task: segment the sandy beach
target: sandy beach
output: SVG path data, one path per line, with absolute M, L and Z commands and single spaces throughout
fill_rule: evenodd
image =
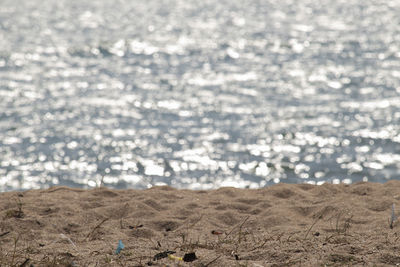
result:
M 202 191 L 179 190 L 169 187 L 156 187 L 146 190 L 114 190 L 103 188 L 87 190 L 64 187 L 55 187 L 44 190 L 31 190 L 23 192 L 0 193 L 0 266 L 247 266 L 393 266 L 400 263 L 400 227 L 396 217 L 390 225 L 394 203 L 394 217 L 400 214 L 400 181 L 391 181 L 384 184 L 365 183 L 315 186 L 306 184 L 280 184 L 266 188 L 253 190 L 247 189 L 223 188 L 216 190 Z

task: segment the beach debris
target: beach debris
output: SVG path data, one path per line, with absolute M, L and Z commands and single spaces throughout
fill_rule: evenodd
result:
M 195 252 L 190 252 L 192 253 L 186 253 L 183 258 L 183 261 L 186 262 L 191 262 L 197 259 Z
M 166 251 L 158 253 L 153 257 L 153 261 L 159 260 L 167 257 L 171 254 L 173 254 L 176 252 L 174 251 Z
M 216 235 L 222 235 L 223 233 L 223 232 L 215 230 L 213 230 L 212 229 L 211 234 Z
M 117 248 L 115 252 L 116 256 L 117 255 L 121 252 L 121 250 L 125 248 L 125 247 L 121 240 L 119 240 Z
M 168 258 L 172 260 L 176 260 L 183 261 L 183 258 L 182 257 L 178 257 L 171 254 L 170 255 L 169 253 Z
M 391 213 L 390 224 L 390 229 L 393 229 L 394 226 L 394 222 L 397 220 L 397 216 L 395 214 L 395 205 L 393 202 L 392 207 Z
M 143 226 L 143 224 L 138 224 L 140 225 L 133 226 L 129 225 L 129 227 L 128 225 L 129 229 L 136 229 L 144 227 Z

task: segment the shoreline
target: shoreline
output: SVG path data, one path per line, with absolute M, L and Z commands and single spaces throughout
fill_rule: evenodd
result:
M 177 266 L 293 266 L 306 265 L 314 266 L 371 265 L 388 266 L 400 263 L 400 256 L 396 255 L 399 248 L 400 225 L 395 217 L 392 229 L 390 223 L 393 203 L 396 217 L 400 212 L 400 181 L 389 181 L 384 184 L 363 182 L 347 185 L 324 184 L 319 186 L 306 184 L 279 184 L 259 189 L 222 188 L 213 190 L 198 190 L 176 189 L 164 186 L 141 190 L 129 189 L 122 190 L 105 188 L 83 189 L 65 187 L 0 193 L 0 265 L 37 266 L 121 266 Z M 116 255 L 119 239 L 125 245 Z

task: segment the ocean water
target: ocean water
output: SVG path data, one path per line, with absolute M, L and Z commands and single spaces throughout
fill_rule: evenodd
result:
M 180 188 L 206 189 L 227 186 L 258 188 L 281 182 L 290 183 L 350 183 L 360 181 L 383 182 L 400 177 L 400 1 L 374 0 L 244 0 L 146 0 L 90 0 L 2 0 L 0 4 L 0 191 L 20 190 L 61 185 L 88 188 L 103 184 L 115 188 L 142 188 L 165 184 Z

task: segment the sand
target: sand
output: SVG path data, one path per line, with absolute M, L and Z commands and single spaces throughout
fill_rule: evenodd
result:
M 228 188 L 206 191 L 177 190 L 170 187 L 156 187 L 146 190 L 113 190 L 102 188 L 87 190 L 64 187 L 55 187 L 45 190 L 31 190 L 23 192 L 8 192 L 0 194 L 0 266 L 247 266 L 392 266 L 400 263 L 400 223 L 395 219 L 391 229 L 390 222 L 393 202 L 395 206 L 395 215 L 400 214 L 400 181 L 391 181 L 384 184 L 365 183 L 317 186 L 305 184 L 298 185 L 282 184 L 256 190 Z M 125 247 L 116 254 L 119 239 Z

